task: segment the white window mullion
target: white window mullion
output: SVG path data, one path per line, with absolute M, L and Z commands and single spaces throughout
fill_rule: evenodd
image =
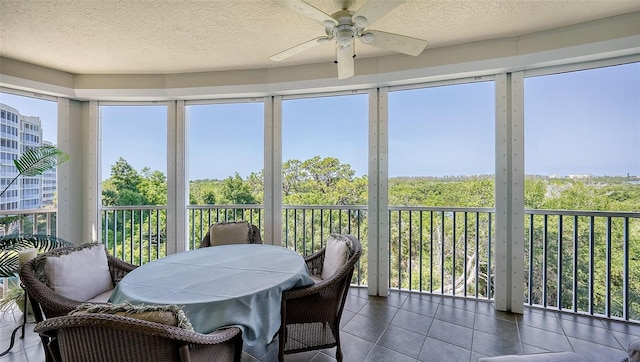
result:
M 264 106 L 264 219 L 264 237 L 265 243 L 276 245 L 281 245 L 282 237 L 282 140 L 281 132 L 282 116 L 282 96 L 276 96 L 274 97 L 265 97 Z
M 187 155 L 186 128 L 184 113 L 184 101 L 167 101 L 167 182 L 166 249 L 168 255 L 181 252 L 187 250 L 187 226 L 186 203 L 188 199 L 187 194 L 187 183 L 186 178 L 187 172 L 186 159 Z
M 368 291 L 370 295 L 387 296 L 389 291 L 388 268 L 388 257 L 389 253 L 388 244 L 389 233 L 388 212 L 388 88 L 382 88 L 369 90 L 369 142 L 368 191 L 369 195 L 368 226 Z
M 522 72 L 511 74 L 501 74 L 496 76 L 496 168 L 495 191 L 495 235 L 494 302 L 497 310 L 523 313 L 524 293 L 524 239 L 524 172 L 523 89 Z

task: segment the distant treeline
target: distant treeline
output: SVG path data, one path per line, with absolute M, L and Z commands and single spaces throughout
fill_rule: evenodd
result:
M 525 208 L 532 209 L 592 210 L 599 211 L 640 211 L 640 176 L 570 176 L 566 177 L 531 175 L 525 177 Z M 290 160 L 283 163 L 282 173 L 283 203 L 293 205 L 366 205 L 368 201 L 367 176 L 356 177 L 351 166 L 331 157 L 323 158 L 317 156 L 307 160 Z M 419 177 L 395 177 L 389 179 L 389 204 L 399 206 L 445 206 L 468 207 L 494 207 L 494 175 L 474 175 L 473 176 Z M 121 158 L 111 167 L 111 177 L 103 182 L 103 205 L 119 206 L 134 205 L 166 205 L 166 177 L 163 173 L 145 168 L 139 172 Z M 222 180 L 195 180 L 190 182 L 189 200 L 191 205 L 219 204 L 263 204 L 263 172 L 255 172 L 243 179 L 237 173 Z

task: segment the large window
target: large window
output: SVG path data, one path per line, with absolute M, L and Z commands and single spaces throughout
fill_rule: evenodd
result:
M 630 178 L 640 176 L 640 63 L 623 65 L 527 78 L 525 80 L 525 136 L 526 175 L 560 179 L 584 180 L 602 177 L 615 177 Z M 594 204 L 573 205 L 569 208 L 583 208 L 595 210 L 607 208 L 593 199 Z
M 367 203 L 366 179 L 368 168 L 368 94 L 359 94 L 346 96 L 333 96 L 284 100 L 282 106 L 283 205 L 362 205 Z
M 132 106 L 100 106 L 100 116 L 102 135 L 102 171 L 102 205 L 107 206 L 146 205 L 166 205 L 167 195 L 166 171 L 167 165 L 167 106 Z
M 526 294 L 528 303 L 600 314 L 640 319 L 640 262 L 637 257 L 640 253 L 640 219 L 630 213 L 640 211 L 640 62 L 593 69 L 525 78 L 524 88 L 525 102 L 525 208 L 530 209 L 525 224 L 527 283 Z
M 6 93 L 0 93 L 0 191 L 8 186 L 19 173 L 13 162 L 27 149 L 44 145 L 57 145 L 57 105 L 55 101 Z M 0 200 L 0 211 L 46 208 L 55 208 L 56 204 L 57 180 L 57 169 L 46 170 L 41 176 L 29 177 L 23 176 L 12 184 Z
M 238 220 L 245 220 L 261 229 L 264 219 L 262 204 L 264 195 L 263 165 L 264 161 L 264 104 L 260 102 L 243 102 L 239 103 L 197 104 L 187 106 L 186 111 L 189 128 L 189 157 L 188 161 L 189 181 L 190 226 L 191 248 L 195 248 L 213 223 Z
M 321 247 L 330 233 L 350 233 L 366 241 L 366 225 L 365 212 L 368 199 L 367 179 L 368 167 L 368 94 L 354 94 L 349 95 L 291 99 L 282 100 L 282 159 L 283 245 L 294 248 L 307 254 Z M 366 257 L 360 264 L 366 266 Z
M 261 204 L 263 200 L 263 178 L 262 174 L 264 157 L 264 106 L 262 102 L 256 103 L 237 103 L 190 105 L 186 107 L 189 125 L 189 160 L 190 204 L 196 205 L 217 204 Z
M 486 276 L 490 267 L 490 251 L 492 221 L 490 212 L 477 209 L 494 207 L 495 143 L 495 91 L 493 82 L 477 82 L 389 92 L 388 150 L 389 190 L 389 249 L 390 255 L 389 286 L 457 295 L 471 295 L 488 298 L 491 292 Z

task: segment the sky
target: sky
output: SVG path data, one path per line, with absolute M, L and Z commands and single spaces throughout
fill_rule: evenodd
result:
M 525 78 L 525 173 L 540 175 L 640 175 L 640 63 L 584 71 Z M 447 176 L 493 174 L 495 162 L 495 89 L 493 81 L 389 92 L 388 156 L 390 176 Z M 335 157 L 351 166 L 358 176 L 366 175 L 368 164 L 368 94 L 355 94 L 283 100 L 282 139 L 283 162 L 290 159 L 305 160 L 314 156 Z M 237 173 L 245 179 L 251 172 L 261 172 L 264 158 L 264 110 L 262 102 L 187 105 L 189 148 L 189 180 L 212 178 L 223 179 Z M 145 167 L 166 173 L 167 135 L 166 106 L 101 106 L 102 138 L 102 178 L 108 178 L 112 166 L 121 156 L 138 171 Z M 45 131 L 44 139 L 55 140 L 56 103 L 1 93 L 0 102 L 18 108 L 23 115 L 40 115 Z

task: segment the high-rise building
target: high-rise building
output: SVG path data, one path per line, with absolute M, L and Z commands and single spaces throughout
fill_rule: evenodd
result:
M 14 164 L 14 160 L 18 159 L 21 154 L 30 148 L 45 145 L 51 145 L 51 142 L 43 140 L 43 132 L 40 118 L 36 116 L 27 116 L 20 114 L 19 110 L 5 104 L 0 103 L 0 186 L 3 190 L 18 175 L 18 171 Z M 0 210 L 38 209 L 44 206 L 53 204 L 56 187 L 56 169 L 54 168 L 39 176 L 29 177 L 23 176 L 9 187 L 0 200 Z

